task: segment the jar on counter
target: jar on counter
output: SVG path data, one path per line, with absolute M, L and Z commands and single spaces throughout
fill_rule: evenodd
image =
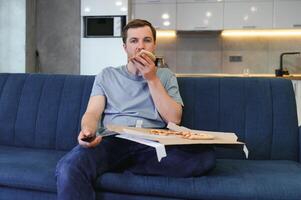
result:
M 168 66 L 165 62 L 164 58 L 161 56 L 157 56 L 156 59 L 155 63 L 158 68 L 168 68 Z

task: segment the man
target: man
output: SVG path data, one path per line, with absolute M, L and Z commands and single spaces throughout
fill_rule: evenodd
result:
M 157 69 L 153 60 L 145 53 L 141 53 L 141 49 L 154 53 L 156 46 L 156 31 L 150 23 L 144 20 L 137 19 L 128 23 L 123 30 L 123 46 L 128 56 L 128 64 L 117 68 L 110 67 L 103 70 L 95 79 L 90 98 L 86 111 L 82 118 L 81 130 L 78 137 L 79 145 L 61 159 L 57 166 L 57 181 L 58 199 L 70 200 L 75 199 L 95 199 L 93 184 L 97 177 L 107 171 L 122 170 L 127 170 L 135 174 L 158 175 L 180 177 L 199 176 L 210 170 L 215 165 L 215 156 L 212 148 L 197 146 L 182 146 L 167 147 L 167 157 L 163 158 L 161 162 L 157 161 L 156 154 L 153 148 L 144 145 L 110 136 L 103 138 L 99 136 L 88 142 L 84 140 L 88 137 L 95 136 L 100 122 L 104 126 L 111 124 L 134 126 L 138 121 L 142 121 L 142 127 L 164 128 L 168 122 L 180 123 L 182 114 L 182 100 L 179 93 L 176 77 L 169 69 L 164 68 Z

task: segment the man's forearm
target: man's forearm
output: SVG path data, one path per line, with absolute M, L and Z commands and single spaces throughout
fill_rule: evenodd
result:
M 91 131 L 93 133 L 95 133 L 96 132 L 98 128 L 98 124 L 100 119 L 100 117 L 98 117 L 92 114 L 93 113 L 86 112 L 82 118 L 81 125 L 82 130 L 85 129 Z
M 156 77 L 156 78 L 150 81 L 148 81 L 148 84 L 150 91 L 152 97 L 156 107 L 162 118 L 167 122 L 172 122 L 178 124 L 180 123 L 182 114 L 182 106 L 169 96 L 158 77 Z

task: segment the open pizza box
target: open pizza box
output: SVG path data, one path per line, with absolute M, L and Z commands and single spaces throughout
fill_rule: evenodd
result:
M 238 141 L 237 142 L 238 138 L 235 133 L 225 132 L 218 132 L 208 131 L 194 130 L 181 126 L 179 126 L 173 123 L 169 123 L 167 127 L 171 131 L 160 129 L 152 129 L 132 127 L 123 126 L 115 125 L 107 125 L 107 130 L 115 132 L 120 134 L 115 137 L 126 139 L 147 145 L 154 147 L 156 150 L 159 161 L 166 156 L 165 145 L 179 145 L 202 144 L 226 145 L 233 146 L 237 146 L 244 145 L 243 149 L 245 153 L 246 157 L 248 157 L 248 152 L 246 147 L 244 143 Z M 192 139 L 184 138 L 183 135 L 187 133 L 191 134 L 196 137 Z M 180 133 L 178 134 L 173 134 L 174 133 Z M 169 131 L 171 134 L 168 134 Z

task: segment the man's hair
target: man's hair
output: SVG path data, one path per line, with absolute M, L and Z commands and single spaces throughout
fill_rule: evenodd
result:
M 135 19 L 127 23 L 126 27 L 125 25 L 122 31 L 122 39 L 124 44 L 126 43 L 127 37 L 127 33 L 130 28 L 137 28 L 147 26 L 151 28 L 149 29 L 151 29 L 154 40 L 155 43 L 156 41 L 156 31 L 154 27 L 153 27 L 151 23 L 145 20 L 139 19 Z

